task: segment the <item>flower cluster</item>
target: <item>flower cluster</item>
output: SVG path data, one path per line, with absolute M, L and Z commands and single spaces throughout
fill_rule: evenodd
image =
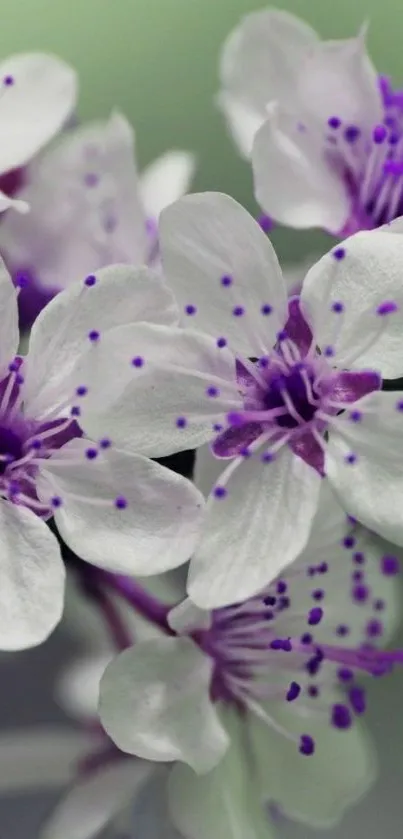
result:
M 403 661 L 403 650 L 385 649 L 399 620 L 397 578 L 403 542 L 403 282 L 403 95 L 377 74 L 366 51 L 364 29 L 347 41 L 321 41 L 311 27 L 289 14 L 268 8 L 245 17 L 223 45 L 218 101 L 240 153 L 252 164 L 255 195 L 263 214 L 256 220 L 232 197 L 216 192 L 187 194 L 195 168 L 194 154 L 170 149 L 139 175 L 134 157 L 134 131 L 124 115 L 114 111 L 106 121 L 76 124 L 76 72 L 56 57 L 39 54 L 14 55 L 1 65 L 0 217 L 0 649 L 13 652 L 43 643 L 77 600 L 85 621 L 73 620 L 92 652 L 63 675 L 63 703 L 82 726 L 73 743 L 56 733 L 58 762 L 45 736 L 32 741 L 32 762 L 21 767 L 21 786 L 31 786 L 39 749 L 43 771 L 34 783 L 74 786 L 45 827 L 45 839 L 92 838 L 114 819 L 131 832 L 130 813 L 144 814 L 146 797 L 152 801 L 149 830 L 180 839 L 216 839 L 220 836 L 271 839 L 276 813 L 318 827 L 332 826 L 371 785 L 377 772 L 373 749 L 361 722 L 367 708 L 368 678 L 385 676 Z M 296 228 L 320 227 L 335 237 L 329 251 L 306 270 L 302 283 L 283 274 L 268 234 L 274 221 Z M 179 570 L 168 592 L 166 575 L 188 563 L 187 576 Z M 18 743 L 9 741 L 6 752 L 18 765 Z

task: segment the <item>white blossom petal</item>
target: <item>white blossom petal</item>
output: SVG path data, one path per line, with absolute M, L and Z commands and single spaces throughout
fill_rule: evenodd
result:
M 220 349 L 210 336 L 192 330 L 140 324 L 112 330 L 85 356 L 79 371 L 79 383 L 88 386 L 88 393 L 80 404 L 81 411 L 80 424 L 90 436 L 96 438 L 107 436 L 120 448 L 156 457 L 162 456 L 197 446 L 214 436 L 213 425 L 224 421 L 226 414 L 241 407 L 241 399 L 236 381 L 234 356 L 225 348 Z
M 243 730 L 247 721 L 228 712 L 224 715 L 226 725 L 231 724 L 231 745 L 219 764 L 208 773 L 199 777 L 189 767 L 178 764 L 173 767 L 168 782 L 168 790 L 170 809 L 173 820 L 180 832 L 189 839 L 211 839 L 217 837 L 226 837 L 226 839 L 274 839 L 270 824 L 269 814 L 260 798 L 253 769 L 253 763 L 249 762 L 242 746 L 242 735 L 248 733 Z M 273 762 L 273 751 L 269 755 Z
M 96 282 L 88 287 L 83 280 L 57 296 L 43 310 L 35 322 L 31 334 L 25 369 L 24 400 L 27 414 L 44 417 L 58 410 L 60 402 L 64 408 L 67 397 L 74 398 L 74 389 L 69 387 L 69 379 L 81 356 L 90 345 L 89 334 L 94 330 L 99 333 L 101 340 L 104 332 L 116 326 L 141 321 L 169 324 L 177 321 L 177 310 L 171 293 L 159 275 L 147 268 L 138 268 L 122 265 L 116 265 L 102 269 L 95 274 Z
M 29 790 L 50 789 L 69 783 L 74 777 L 78 762 L 87 755 L 89 750 L 94 746 L 95 736 L 63 726 L 46 726 L 38 725 L 33 728 L 3 731 L 0 737 L 0 791 L 1 795 Z
M 317 505 L 321 479 L 316 471 L 285 447 L 270 463 L 261 461 L 261 451 L 249 456 L 235 468 L 225 485 L 226 493 L 224 497 L 216 497 L 213 492 L 208 501 L 204 529 L 200 543 L 190 565 L 188 584 L 188 593 L 197 605 L 206 608 L 226 605 L 253 595 L 269 583 L 296 558 L 307 542 Z
M 282 105 L 273 102 L 268 109 L 267 120 L 256 134 L 252 155 L 256 199 L 266 212 L 277 221 L 298 229 L 317 227 L 336 232 L 342 229 L 346 221 L 350 207 L 349 198 L 344 184 L 337 171 L 331 167 L 325 157 L 322 133 L 315 124 L 301 122 L 300 118 L 285 111 Z
M 0 78 L 3 82 L 1 101 L 1 119 L 2 127 L 0 143 L 0 172 L 4 173 L 24 165 L 34 155 L 61 129 L 74 108 L 77 94 L 77 77 L 75 71 L 66 63 L 56 56 L 39 53 L 22 53 L 11 56 L 0 64 Z
M 168 808 L 168 801 L 167 782 L 169 770 L 164 766 L 154 766 L 154 770 L 148 782 L 145 783 L 137 795 L 131 810 L 130 833 L 132 839 L 169 839 L 184 839 L 183 835 L 178 833 L 172 823 Z
M 60 678 L 58 679 L 54 693 L 55 699 L 67 714 L 82 723 L 84 721 L 91 722 L 96 718 L 99 695 L 99 687 L 101 678 L 113 655 L 112 651 L 92 656 L 88 655 L 84 657 L 76 659 L 63 670 Z
M 201 773 L 208 772 L 223 756 L 228 746 L 228 737 L 209 698 L 209 686 L 213 662 L 188 638 L 164 638 L 145 642 L 123 652 L 108 666 L 101 683 L 100 714 L 103 726 L 121 750 L 151 760 L 164 761 L 181 760 L 187 763 L 196 771 Z
M 277 803 L 284 815 L 318 828 L 328 828 L 337 823 L 349 806 L 358 801 L 372 785 L 376 776 L 375 756 L 371 741 L 364 728 L 356 722 L 350 729 L 342 731 L 331 726 L 328 716 L 315 710 L 304 714 L 297 713 L 292 703 L 281 702 L 276 705 L 270 704 L 269 712 L 276 722 L 298 737 L 305 731 L 315 738 L 316 753 L 308 757 L 299 754 L 294 742 L 264 724 L 257 718 L 250 718 L 250 732 L 262 796 Z
M 191 152 L 172 150 L 167 152 L 147 166 L 140 176 L 140 188 L 143 202 L 147 216 L 153 219 L 157 219 L 164 208 L 175 201 L 188 191 L 195 172 L 196 164 L 195 156 Z
M 8 373 L 8 365 L 14 358 L 18 350 L 19 338 L 18 318 L 17 293 L 3 260 L 0 258 L 0 310 L 2 314 L 2 327 L 0 341 L 0 375 L 3 379 Z
M 314 49 L 318 42 L 318 35 L 308 24 L 288 12 L 275 9 L 264 9 L 245 16 L 239 25 L 228 37 L 223 47 L 220 71 L 221 84 L 225 90 L 255 111 L 263 114 L 266 105 L 271 99 L 285 100 L 290 107 L 297 103 L 296 92 L 301 71 L 307 57 Z
M 131 800 L 152 771 L 152 766 L 144 762 L 117 758 L 115 762 L 104 766 L 95 773 L 81 779 L 70 791 L 52 813 L 40 835 L 40 839 L 90 839 L 96 837 Z
M 287 316 L 287 299 L 285 286 L 275 252 L 267 236 L 245 209 L 230 197 L 219 193 L 204 193 L 186 196 L 162 212 L 160 226 L 160 239 L 162 260 L 167 279 L 175 294 L 184 317 L 191 307 L 192 324 L 217 338 L 224 337 L 235 352 L 248 356 L 260 355 L 275 344 L 278 331 L 283 327 Z M 270 314 L 261 308 L 266 306 L 272 307 Z
M 361 420 L 356 423 L 349 420 L 348 414 L 337 418 L 329 436 L 325 462 L 326 473 L 343 506 L 362 523 L 385 538 L 403 546 L 403 527 L 401 513 L 403 498 L 403 452 L 401 444 L 403 428 L 402 393 L 376 392 L 356 402 L 354 407 L 361 412 Z
M 46 461 L 38 479 L 38 496 L 50 505 L 52 497 L 58 497 L 61 503 L 54 510 L 56 524 L 62 536 L 71 549 L 84 559 L 102 568 L 131 575 L 153 575 L 178 566 L 189 558 L 199 538 L 203 512 L 203 498 L 190 481 L 164 467 L 145 458 L 124 453 L 113 448 L 101 449 L 95 459 L 87 459 L 88 440 L 74 439 Z
M 240 154 L 247 159 L 250 157 L 252 151 L 254 138 L 257 132 L 266 119 L 266 109 L 259 111 L 254 110 L 246 105 L 240 100 L 234 96 L 225 92 L 221 92 L 216 98 L 216 104 L 225 117 L 228 129 L 237 147 Z
M 15 209 L 19 213 L 24 215 L 30 210 L 28 203 L 26 201 L 9 197 L 4 192 L 0 190 L 0 213 L 11 208 Z
M 63 609 L 65 572 L 57 540 L 43 521 L 28 509 L 0 499 L 0 575 L 1 579 L 0 596 L 1 631 L 0 648 L 4 650 L 18 650 L 35 646 L 43 642 L 51 633 L 61 618 Z
M 30 204 L 31 212 L 22 218 L 13 213 L 6 216 L 0 232 L 0 247 L 6 254 L 8 264 L 18 269 L 29 266 L 40 286 L 52 291 L 64 288 L 103 266 L 121 263 L 141 265 L 147 262 L 150 245 L 146 229 L 146 221 L 134 156 L 134 131 L 122 115 L 115 113 L 106 121 L 87 124 L 65 134 L 60 142 L 30 164 L 26 185 L 18 196 Z
M 382 121 L 384 115 L 377 71 L 368 56 L 365 41 L 366 28 L 364 27 L 356 38 L 345 40 L 322 41 L 317 44 L 297 77 L 297 96 L 304 113 L 311 113 L 325 132 L 328 118 L 335 116 L 341 119 L 344 124 L 358 126 L 361 131 L 372 130 L 375 125 Z
M 304 315 L 311 325 L 316 341 L 321 349 L 332 346 L 336 363 L 341 367 L 368 368 L 379 371 L 384 378 L 396 378 L 402 373 L 401 340 L 403 324 L 403 286 L 402 281 L 403 237 L 376 231 L 362 231 L 343 242 L 340 248 L 329 252 L 311 268 L 304 280 L 301 295 L 301 303 Z M 385 303 L 397 309 L 390 314 L 378 314 L 378 307 Z M 342 304 L 342 311 L 334 311 L 334 303 Z
M 169 613 L 167 618 L 169 626 L 179 635 L 185 634 L 189 634 L 195 629 L 206 629 L 210 628 L 212 621 L 211 612 L 201 609 L 188 598 L 186 598 L 174 607 Z

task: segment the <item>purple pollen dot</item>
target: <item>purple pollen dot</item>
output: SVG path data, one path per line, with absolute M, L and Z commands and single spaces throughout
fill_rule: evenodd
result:
M 401 412 L 403 412 L 403 400 L 399 400 L 396 404 L 396 409 Z
M 398 308 L 397 304 L 393 301 L 383 301 L 378 307 L 376 311 L 379 316 L 383 316 L 391 314 L 397 312 Z
M 336 634 L 340 637 L 344 637 L 348 635 L 350 631 L 349 627 L 348 626 L 344 624 L 340 624 L 336 629 Z
M 334 355 L 334 348 L 331 346 L 329 345 L 324 348 L 324 353 L 325 357 L 333 357 Z
M 263 598 L 263 601 L 265 605 L 274 606 L 276 603 L 276 597 L 273 595 L 268 595 Z
M 94 275 L 90 275 L 85 278 L 84 283 L 85 286 L 90 287 L 94 286 L 96 283 L 96 276 Z
M 345 140 L 349 143 L 353 143 L 357 140 L 361 133 L 360 127 L 353 125 L 349 125 L 351 126 L 347 126 L 344 132 L 344 136 Z
M 218 396 L 219 394 L 219 390 L 218 388 L 214 386 L 211 386 L 206 389 L 206 395 L 213 398 Z
M 325 594 L 324 590 L 320 589 L 317 589 L 312 592 L 312 598 L 317 601 L 323 600 L 325 596 Z
M 333 726 L 340 729 L 347 729 L 351 727 L 352 721 L 351 713 L 348 707 L 340 703 L 337 703 L 333 705 L 331 713 L 331 721 Z
M 357 423 L 361 421 L 362 417 L 362 413 L 358 410 L 355 410 L 350 412 L 349 417 L 350 421 Z
M 362 581 L 364 576 L 363 572 L 361 571 L 354 571 L 352 575 L 352 577 L 353 581 L 358 582 Z
M 262 463 L 272 463 L 275 459 L 275 454 L 270 452 L 266 452 L 262 454 L 260 459 Z
M 372 135 L 373 141 L 376 144 L 380 144 L 385 141 L 387 134 L 387 130 L 384 124 L 379 124 L 374 127 Z
M 17 374 L 16 377 L 16 384 L 18 385 L 22 385 L 24 382 L 24 378 L 21 374 Z
M 315 607 L 310 610 L 308 617 L 308 624 L 313 626 L 318 625 L 321 621 L 323 617 L 323 610 L 319 607 Z
M 287 590 L 287 584 L 285 581 L 279 580 L 281 581 L 278 581 L 276 588 L 278 594 L 283 595 Z
M 86 458 L 90 460 L 92 460 L 96 458 L 98 454 L 98 453 L 97 449 L 93 448 L 88 448 L 85 453 Z
M 279 639 L 274 639 L 270 643 L 270 648 L 274 650 L 279 650 L 288 652 L 292 652 L 292 645 L 290 639 L 283 639 L 277 638 Z
M 317 568 L 317 572 L 321 574 L 327 573 L 329 567 L 327 562 L 324 561 L 318 565 Z
M 317 698 L 319 695 L 320 691 L 318 686 L 314 685 L 309 685 L 307 690 L 308 694 L 311 698 Z
M 71 409 L 70 413 L 72 417 L 79 417 L 81 413 L 81 410 L 79 406 L 73 406 Z
M 286 330 L 282 330 L 277 333 L 277 338 L 278 342 L 281 342 L 287 340 L 288 336 L 288 335 Z
M 222 499 L 226 497 L 227 493 L 227 491 L 225 487 L 217 485 L 214 489 L 213 493 L 216 499 Z
M 381 599 L 376 599 L 373 604 L 374 609 L 377 611 L 383 611 L 385 608 L 385 601 L 384 601 Z
M 91 342 L 96 342 L 98 341 L 100 337 L 100 333 L 96 330 L 92 330 L 88 333 L 88 337 Z
M 341 120 L 338 116 L 333 116 L 328 119 L 328 126 L 333 129 L 335 129 L 339 128 L 341 124 Z
M 13 76 L 11 75 L 6 75 L 3 79 L 3 85 L 8 86 L 8 87 L 13 85 L 15 82 L 15 80 Z
M 108 438 L 104 438 L 99 441 L 100 448 L 105 449 L 109 448 L 111 445 L 111 440 Z
M 384 555 L 381 560 L 381 571 L 383 575 L 388 576 L 396 576 L 399 572 L 399 563 L 397 557 L 392 555 Z
M 221 432 L 223 430 L 223 426 L 221 424 L 217 423 L 216 422 L 213 426 L 213 431 L 217 433 Z
M 314 754 L 315 750 L 315 743 L 313 738 L 309 735 L 304 734 L 300 736 L 299 751 L 303 756 L 310 756 Z
M 88 388 L 85 386 L 83 385 L 76 388 L 76 395 L 80 397 L 85 396 L 88 392 Z
M 357 455 L 353 453 L 349 453 L 351 454 L 346 455 L 344 459 L 345 459 L 346 464 L 350 465 L 354 465 L 356 463 L 357 459 Z
M 225 287 L 229 287 L 233 282 L 233 278 L 229 275 L 223 275 L 220 280 L 222 286 Z
M 366 629 L 366 633 L 367 637 L 372 638 L 378 637 L 382 636 L 384 628 L 382 622 L 376 619 L 371 619 L 368 623 Z
M 139 368 L 143 366 L 144 364 L 144 359 L 140 356 L 135 356 L 137 357 L 133 357 L 131 361 L 132 366 Z
M 332 252 L 333 257 L 338 261 L 340 261 L 344 259 L 346 255 L 346 251 L 345 248 L 341 247 L 336 247 Z
M 288 689 L 286 696 L 286 701 L 291 702 L 297 699 L 300 694 L 301 690 L 301 686 L 296 682 L 292 681 Z
M 115 498 L 114 504 L 116 508 L 122 510 L 127 508 L 128 503 L 126 498 L 122 496 L 119 496 Z
M 357 565 L 365 564 L 365 557 L 364 553 L 360 552 L 357 552 L 353 554 L 353 560 Z
M 54 496 L 50 499 L 50 503 L 53 508 L 59 508 L 62 504 L 62 500 L 60 496 Z
M 8 366 L 8 369 L 10 373 L 18 372 L 20 365 L 18 362 L 18 359 L 13 360 Z
M 357 584 L 359 585 L 354 586 L 352 592 L 352 597 L 355 602 L 359 603 L 363 603 L 367 601 L 369 594 L 368 587 L 362 584 Z
M 344 310 L 344 306 L 342 302 L 340 301 L 335 301 L 331 306 L 331 310 L 335 313 L 342 313 Z
M 309 633 L 304 633 L 300 638 L 301 643 L 304 645 L 308 645 L 312 644 L 313 640 L 313 636 Z
M 186 427 L 187 425 L 187 421 L 185 417 L 178 417 L 176 420 L 176 424 L 177 428 L 182 429 Z
M 186 305 L 184 309 L 185 313 L 186 314 L 190 316 L 195 315 L 197 310 L 195 306 L 191 304 L 187 305 Z
M 239 455 L 245 458 L 248 458 L 252 456 L 252 453 L 250 449 L 246 446 L 244 447 L 242 447 L 239 451 Z
M 245 309 L 241 306 L 235 306 L 233 310 L 232 309 L 232 313 L 235 317 L 239 317 L 244 315 L 245 313 Z
M 356 540 L 353 536 L 346 536 L 342 541 L 342 545 L 347 549 L 351 549 L 355 546 Z
M 343 667 L 337 671 L 337 674 L 339 681 L 344 682 L 348 682 L 352 680 L 354 675 L 352 670 L 349 669 L 349 668 Z
M 258 366 L 263 369 L 267 369 L 268 365 L 269 367 L 270 360 L 267 356 L 263 356 L 258 359 Z
M 274 225 L 273 219 L 269 216 L 265 214 L 261 214 L 258 218 L 258 223 L 261 228 L 265 233 L 269 233 L 273 229 Z
M 349 691 L 348 694 L 351 705 L 356 714 L 359 715 L 364 713 L 366 709 L 366 698 L 365 691 L 362 687 L 358 686 L 352 686 Z
M 229 425 L 232 426 L 238 427 L 242 426 L 244 422 L 242 413 L 237 412 L 229 412 L 226 418 Z
M 273 310 L 271 305 L 269 304 L 263 304 L 261 308 L 261 314 L 263 315 L 267 315 L 271 314 Z
M 227 344 L 227 340 L 223 337 L 219 337 L 216 342 L 218 348 L 224 348 Z
M 41 449 L 42 445 L 42 441 L 39 439 L 35 439 L 31 441 L 30 446 L 31 449 L 37 450 Z

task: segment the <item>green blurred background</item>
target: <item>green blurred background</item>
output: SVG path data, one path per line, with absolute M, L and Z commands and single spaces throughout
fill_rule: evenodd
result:
M 49 50 L 61 55 L 78 69 L 81 81 L 80 118 L 105 117 L 113 106 L 121 109 L 131 120 L 136 129 L 140 162 L 144 164 L 169 147 L 181 147 L 195 150 L 199 164 L 195 188 L 227 191 L 249 207 L 253 207 L 250 170 L 236 156 L 212 101 L 217 85 L 217 62 L 221 42 L 243 13 L 268 5 L 257 0 L 17 0 L 13 3 L 3 1 L 0 29 L 0 48 L 3 55 L 22 50 Z M 327 834 L 330 839 L 374 839 L 386 831 L 391 839 L 401 837 L 401 797 L 403 722 L 401 710 L 403 691 L 403 673 L 397 673 L 389 679 L 379 681 L 372 686 L 368 719 L 377 742 L 382 770 L 381 778 L 373 794 L 351 812 L 341 826 Z M 403 0 L 280 0 L 276 6 L 299 14 L 314 25 L 324 37 L 341 37 L 353 34 L 364 20 L 370 20 L 369 43 L 372 56 L 380 72 L 389 73 L 403 86 Z M 284 259 L 293 260 L 314 246 L 321 247 L 323 240 L 311 234 L 290 235 L 287 231 L 276 231 L 274 237 Z M 316 835 L 304 827 L 285 827 L 284 836 L 305 839 Z

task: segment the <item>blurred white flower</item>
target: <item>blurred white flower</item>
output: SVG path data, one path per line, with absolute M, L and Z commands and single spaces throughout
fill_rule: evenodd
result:
M 56 56 L 39 53 L 14 54 L 0 64 L 0 120 L 1 124 L 0 147 L 0 188 L 7 187 L 7 176 L 13 171 L 27 164 L 53 137 L 64 125 L 75 107 L 77 94 L 77 77 L 74 69 Z M 0 190 L 0 212 L 12 207 L 25 213 L 28 208 L 25 199 L 14 199 Z
M 9 213 L 0 227 L 0 248 L 15 279 L 25 278 L 21 310 L 24 326 L 29 326 L 46 300 L 81 277 L 107 265 L 119 263 L 156 265 L 158 261 L 158 217 L 163 208 L 187 191 L 195 168 L 194 156 L 187 152 L 170 151 L 154 162 L 139 177 L 134 156 L 134 132 L 127 119 L 115 112 L 107 121 L 85 125 L 65 135 L 56 146 L 33 161 L 25 174 L 26 185 L 17 196 L 30 205 L 30 213 L 24 217 Z
M 97 399 L 82 405 L 81 425 L 91 437 L 111 436 L 119 447 L 156 458 L 211 441 L 214 456 L 230 462 L 209 497 L 203 535 L 190 565 L 189 594 L 202 607 L 216 607 L 256 593 L 293 561 L 306 544 L 318 502 L 319 488 L 325 474 L 347 511 L 384 537 L 403 545 L 401 510 L 403 488 L 400 438 L 403 431 L 403 394 L 380 392 L 381 377 L 394 378 L 401 374 L 403 293 L 401 278 L 403 239 L 398 227 L 359 233 L 323 257 L 305 276 L 300 297 L 289 298 L 273 247 L 254 219 L 233 199 L 215 192 L 186 196 L 162 212 L 160 224 L 160 245 L 164 270 L 185 320 L 195 328 L 136 324 L 109 331 L 102 342 L 83 359 L 82 382 L 92 382 Z M 136 404 L 136 423 L 127 422 L 130 405 Z M 134 349 L 138 363 L 134 368 L 128 361 Z M 102 383 L 117 379 L 113 392 Z
M 231 819 L 242 836 L 264 836 L 262 803 L 274 800 L 286 815 L 322 828 L 335 823 L 349 806 L 367 790 L 374 780 L 374 758 L 371 745 L 357 720 L 366 710 L 366 689 L 355 680 L 362 673 L 380 675 L 402 654 L 377 651 L 375 646 L 388 639 L 396 624 L 399 595 L 396 589 L 397 559 L 389 555 L 390 546 L 360 527 L 353 527 L 324 484 L 313 536 L 297 562 L 261 594 L 248 601 L 208 613 L 200 610 L 188 600 L 172 610 L 169 621 L 177 636 L 146 640 L 121 653 L 107 668 L 101 683 L 100 717 L 109 735 L 123 751 L 156 761 L 180 761 L 171 771 L 169 783 L 170 808 L 174 822 L 183 835 L 198 839 L 231 834 Z
M 367 53 L 365 42 L 366 27 L 362 28 L 357 37 L 346 40 L 321 41 L 311 26 L 286 12 L 268 8 L 246 16 L 228 38 L 223 49 L 220 72 L 221 91 L 218 99 L 236 143 L 245 156 L 252 154 L 257 199 L 266 212 L 277 221 L 295 228 L 321 227 L 341 237 L 363 229 L 370 229 L 401 215 L 403 211 L 403 169 L 401 157 L 401 145 L 403 133 L 403 95 L 401 90 L 393 91 L 389 80 L 378 75 Z
M 176 322 L 177 312 L 171 295 L 158 275 L 121 265 L 105 269 L 66 290 L 46 307 L 32 329 L 27 357 L 18 356 L 17 293 L 3 264 L 0 268 L 0 303 L 2 322 L 0 349 L 0 567 L 1 577 L 0 612 L 2 629 L 0 643 L 1 649 L 19 649 L 41 643 L 60 620 L 64 594 L 64 569 L 57 540 L 44 522 L 53 516 L 64 541 L 85 560 L 118 572 L 153 574 L 185 562 L 198 539 L 203 498 L 188 480 L 143 457 L 128 455 L 116 449 L 108 437 L 92 441 L 83 437 L 80 422 L 80 402 L 84 397 L 92 401 L 91 385 L 75 386 L 74 371 L 87 347 L 102 340 L 103 330 L 138 318 L 143 321 L 151 317 L 163 323 Z M 113 390 L 116 381 L 113 375 L 110 384 Z M 133 421 L 133 407 L 127 420 Z

